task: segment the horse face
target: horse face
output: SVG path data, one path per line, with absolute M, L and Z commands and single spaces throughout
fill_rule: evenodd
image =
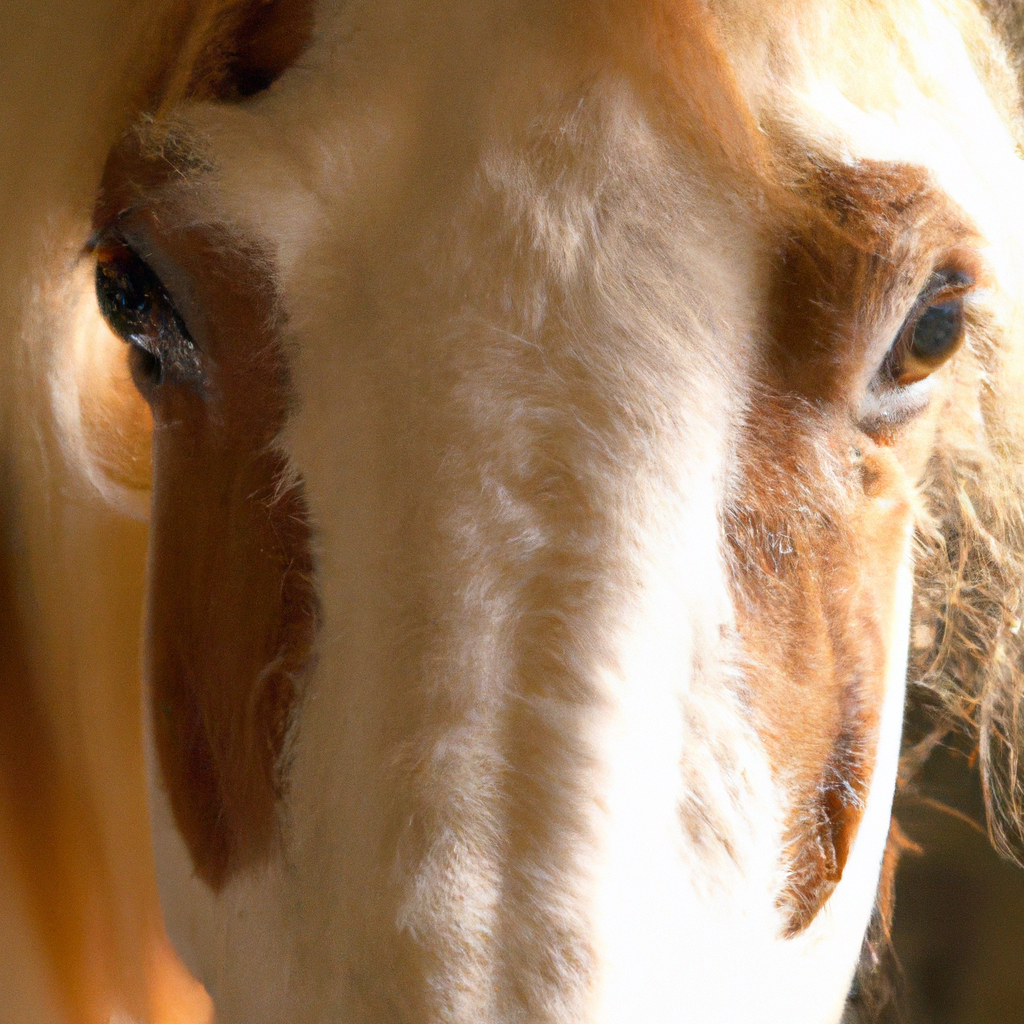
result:
M 128 341 L 133 377 L 153 416 L 153 474 L 146 663 L 156 845 L 165 910 L 175 943 L 214 995 L 222 1021 L 838 1020 L 877 889 L 898 753 L 920 488 L 944 418 L 970 420 L 978 379 L 977 340 L 1014 274 L 1012 233 L 979 197 L 1019 182 L 1012 141 L 958 34 L 935 11 L 854 18 L 845 8 L 748 13 L 678 4 L 437 5 L 320 4 L 300 58 L 270 86 L 209 90 L 138 126 L 111 155 L 95 217 L 98 297 L 110 324 Z

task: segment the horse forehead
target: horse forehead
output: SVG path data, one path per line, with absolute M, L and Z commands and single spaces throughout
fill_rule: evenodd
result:
M 923 37 L 933 63 L 869 60 L 877 89 L 854 89 L 850 56 L 814 37 L 801 59 L 779 57 L 779 69 L 757 49 L 773 31 L 779 53 L 801 49 L 810 30 L 799 18 L 768 4 L 761 14 L 740 16 L 728 3 L 712 5 L 719 19 L 694 14 L 689 3 L 652 2 L 638 15 L 608 14 L 623 24 L 657 24 L 621 34 L 634 40 L 616 52 L 599 32 L 573 37 L 555 14 L 531 31 L 529 19 L 501 21 L 499 3 L 478 18 L 460 18 L 457 5 L 410 41 L 406 22 L 418 5 L 393 5 L 385 15 L 349 14 L 347 5 L 320 4 L 318 40 L 297 68 L 244 111 L 218 105 L 189 115 L 206 129 L 222 178 L 226 211 L 271 243 L 286 299 L 326 307 L 331 296 L 317 286 L 332 274 L 360 287 L 402 275 L 398 251 L 423 262 L 416 240 L 432 247 L 466 241 L 464 257 L 485 265 L 494 260 L 481 247 L 485 233 L 458 215 L 480 216 L 480 183 L 503 191 L 505 206 L 482 214 L 507 223 L 516 217 L 531 222 L 519 241 L 570 263 L 595 255 L 584 247 L 607 209 L 648 206 L 649 220 L 676 215 L 672 234 L 678 248 L 721 257 L 699 286 L 738 307 L 749 298 L 750 273 L 757 257 L 772 260 L 770 236 L 788 216 L 786 189 L 776 187 L 795 146 L 842 165 L 870 161 L 918 166 L 963 204 L 983 227 L 999 222 L 1001 198 L 1016 172 L 1012 141 L 961 39 Z M 826 26 L 860 57 L 883 44 L 898 16 L 890 14 Z M 999 188 L 979 188 L 979 170 L 964 147 L 967 141 L 1001 156 Z M 671 70 L 658 79 L 637 70 L 644 31 L 661 47 L 654 63 Z M 640 250 L 639 234 L 621 231 L 612 244 L 619 253 Z M 677 39 L 685 19 L 703 28 L 688 48 Z M 501 23 L 508 39 L 478 31 L 489 18 Z M 934 60 L 950 80 L 936 87 Z M 733 275 L 715 294 L 714 277 Z M 771 87 L 780 72 L 786 88 Z

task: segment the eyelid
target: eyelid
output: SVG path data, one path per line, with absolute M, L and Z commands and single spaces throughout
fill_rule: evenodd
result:
M 187 269 L 182 267 L 162 241 L 161 236 L 166 227 L 151 209 L 137 207 L 126 211 L 112 223 L 113 234 L 137 256 L 157 277 L 169 302 L 185 326 L 190 340 L 197 350 L 210 356 L 206 343 L 209 333 L 208 312 L 203 303 L 196 300 L 194 284 Z
M 911 384 L 903 386 L 891 384 L 881 390 L 869 389 L 862 400 L 858 420 L 861 429 L 873 434 L 898 427 L 920 415 L 928 406 L 930 396 L 935 384 L 934 377 L 930 376 Z
M 959 267 L 934 271 L 918 295 L 913 312 L 924 307 L 938 304 L 968 295 L 977 288 L 978 283 L 975 275 Z
M 121 226 L 128 222 L 139 212 L 137 207 L 128 207 L 108 219 L 100 227 L 95 227 L 83 245 L 80 256 L 96 258 L 97 252 L 112 241 L 125 245 L 135 251 L 136 247 L 130 242 Z

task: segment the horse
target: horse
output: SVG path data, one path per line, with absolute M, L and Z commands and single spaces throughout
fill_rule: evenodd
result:
M 61 47 L 29 83 L 80 115 L 74 130 L 27 99 L 8 119 L 40 172 L 7 215 L 3 416 L 5 541 L 0 586 L 8 700 L 1 870 L 25 888 L 15 969 L 28 972 L 39 943 L 64 973 L 65 1005 L 100 1020 L 118 984 L 137 1015 L 160 978 L 198 1015 L 210 1014 L 164 945 L 154 911 L 131 689 L 140 655 L 149 834 L 165 924 L 177 954 L 210 994 L 221 1024 L 830 1022 L 868 1019 L 902 838 L 892 816 L 906 701 L 974 736 L 996 848 L 1020 857 L 1020 747 L 1024 296 L 1019 29 L 1013 7 L 958 0 L 550 0 L 546 4 L 491 0 L 171 0 L 145 9 L 67 8 L 89 60 L 68 63 Z M 73 838 L 50 843 L 54 821 L 74 824 Z M 903 750 L 908 765 L 934 740 Z

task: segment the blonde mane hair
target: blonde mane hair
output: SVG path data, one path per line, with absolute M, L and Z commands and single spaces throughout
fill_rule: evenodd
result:
M 1018 344 L 1009 350 L 1001 323 L 972 324 L 972 350 L 957 371 L 964 379 L 957 391 L 972 391 L 974 400 L 943 421 L 927 474 L 917 530 L 916 582 L 908 700 L 929 708 L 937 732 L 955 728 L 970 737 L 976 745 L 991 842 L 1002 855 L 1024 867 L 1024 782 L 1019 754 L 1024 748 L 1024 635 L 1020 634 L 1024 612 L 1024 421 L 1020 401 L 1024 353 Z M 1024 67 L 1024 13 L 1019 5 L 990 0 L 984 4 L 1014 51 L 1006 50 L 980 32 L 974 33 L 977 57 L 993 93 L 1004 98 L 1018 146 L 1023 147 L 1021 93 L 1004 69 Z M 936 737 L 932 734 L 905 752 L 903 778 L 909 778 Z

